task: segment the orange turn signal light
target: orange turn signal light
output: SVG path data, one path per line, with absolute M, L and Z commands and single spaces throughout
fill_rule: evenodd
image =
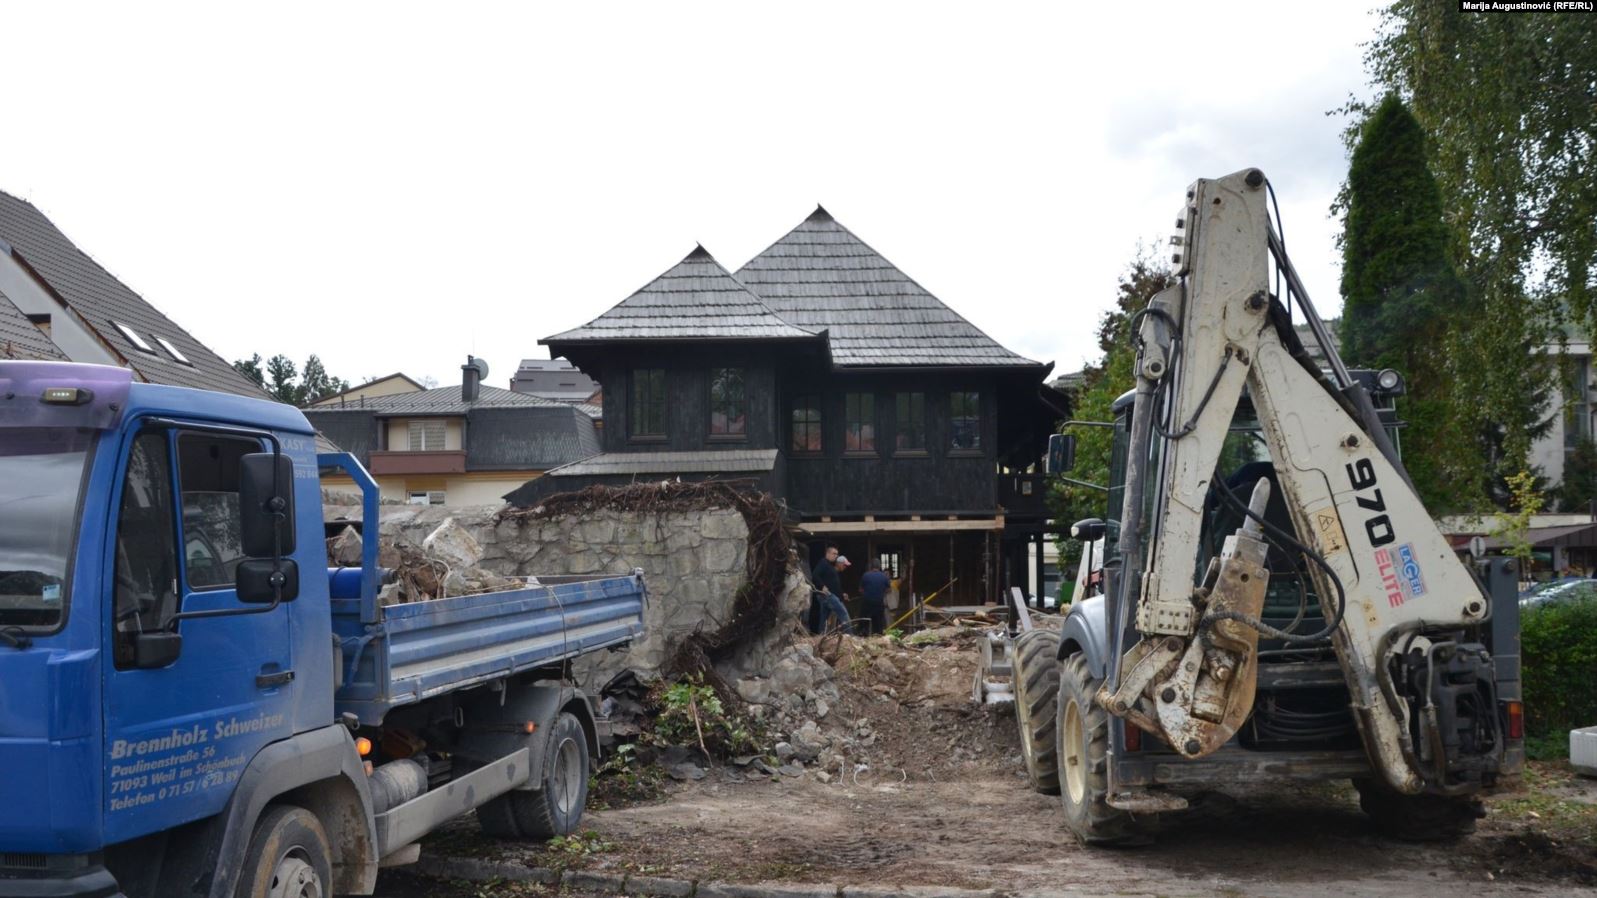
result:
M 1524 717 L 1523 704 L 1518 701 L 1508 701 L 1506 705 L 1507 729 L 1507 737 L 1513 739 L 1524 739 Z
M 531 734 L 535 732 L 537 728 L 536 722 L 532 721 L 525 721 L 525 731 L 527 734 Z
M 369 755 L 373 746 L 371 740 L 365 737 L 357 737 L 355 740 L 355 746 L 358 754 L 362 757 Z

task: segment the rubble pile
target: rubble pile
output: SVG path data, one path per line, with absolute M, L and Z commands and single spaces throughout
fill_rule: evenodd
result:
M 751 716 L 765 724 L 771 744 L 768 754 L 735 759 L 748 773 L 765 776 L 800 776 L 807 773 L 825 784 L 842 778 L 856 783 L 868 778 L 902 781 L 931 781 L 982 765 L 1012 766 L 1018 748 L 1008 710 L 974 705 L 970 690 L 979 660 L 978 640 L 985 637 L 980 629 L 956 626 L 921 632 L 908 641 L 896 638 L 812 637 L 797 635 L 766 674 L 741 677 L 732 684 Z
M 390 572 L 378 595 L 379 605 L 390 605 L 514 589 L 538 584 L 535 578 L 501 576 L 480 566 L 483 559 L 482 547 L 454 518 L 448 518 L 427 536 L 419 547 L 402 537 L 380 538 L 377 564 Z M 348 526 L 327 542 L 328 562 L 334 566 L 360 566 L 363 547 L 362 535 L 353 527 Z

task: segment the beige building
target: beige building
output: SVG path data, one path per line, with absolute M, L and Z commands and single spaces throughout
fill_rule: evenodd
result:
M 353 387 L 347 390 L 326 397 L 313 403 L 308 407 L 337 407 L 362 406 L 366 400 L 407 393 L 422 392 L 426 387 L 402 373 L 397 372 Z

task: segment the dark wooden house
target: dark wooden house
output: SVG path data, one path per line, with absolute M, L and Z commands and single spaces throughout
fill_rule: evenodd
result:
M 540 341 L 599 382 L 604 402 L 603 453 L 553 471 L 506 497 L 519 504 L 588 484 L 673 479 L 747 480 L 779 498 L 816 553 L 830 540 L 855 562 L 844 578 L 850 592 L 872 557 L 900 582 L 899 600 L 945 588 L 939 603 L 966 604 L 995 601 L 1009 584 L 1025 585 L 1028 563 L 1040 563 L 1046 513 L 1040 464 L 1048 435 L 1066 411 L 1062 397 L 1043 385 L 1050 366 L 1027 359 L 999 345 L 820 209 L 733 275 L 700 246 L 664 274 L 588 324 Z

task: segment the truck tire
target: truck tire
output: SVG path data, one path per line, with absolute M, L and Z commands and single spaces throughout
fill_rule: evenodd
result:
M 1414 842 L 1450 841 L 1474 832 L 1477 819 L 1485 815 L 1481 801 L 1473 796 L 1408 795 L 1397 792 L 1374 780 L 1358 779 L 1353 782 L 1360 795 L 1360 806 L 1383 834 L 1398 840 Z
M 1148 843 L 1149 835 L 1129 813 L 1108 806 L 1108 713 L 1096 704 L 1093 697 L 1102 684 L 1090 674 L 1085 656 L 1078 652 L 1061 661 L 1056 718 L 1057 774 L 1066 824 L 1079 841 L 1087 845 L 1127 845 Z
M 332 895 L 331 852 L 325 830 L 315 815 L 301 807 L 277 804 L 266 809 L 254 828 L 235 892 L 236 898 L 325 898 Z
M 580 721 L 570 713 L 560 713 L 544 737 L 547 741 L 537 790 L 514 790 L 491 800 L 478 808 L 477 813 L 480 827 L 485 834 L 498 838 L 542 841 L 573 832 L 580 821 L 587 799 L 590 762 L 587 742 Z
M 1056 658 L 1059 640 L 1058 631 L 1033 629 L 1024 633 L 1014 642 L 1013 676 L 1015 704 L 1027 777 L 1031 788 L 1042 794 L 1057 795 L 1060 791 L 1059 769 L 1056 754 L 1059 671 L 1060 665 Z

